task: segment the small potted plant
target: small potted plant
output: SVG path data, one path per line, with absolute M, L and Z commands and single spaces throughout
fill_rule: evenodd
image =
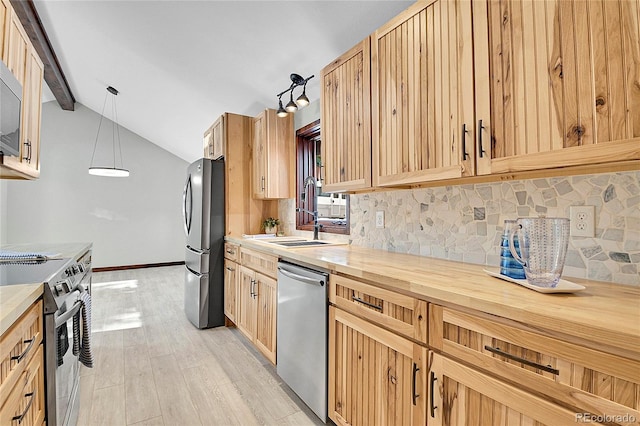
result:
M 265 233 L 270 234 L 277 234 L 277 227 L 280 223 L 279 219 L 270 217 L 269 217 L 263 221 L 262 225 L 265 231 Z

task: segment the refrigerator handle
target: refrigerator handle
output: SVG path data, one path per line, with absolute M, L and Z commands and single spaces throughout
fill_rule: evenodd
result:
M 183 193 L 183 212 L 184 224 L 185 235 L 188 236 L 190 231 L 191 224 L 192 218 L 192 194 L 191 179 L 191 175 L 189 175 L 186 181 L 185 186 Z

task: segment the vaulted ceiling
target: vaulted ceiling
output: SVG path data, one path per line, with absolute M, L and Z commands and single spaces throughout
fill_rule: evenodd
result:
M 76 101 L 100 113 L 105 99 L 106 87 L 111 85 L 120 91 L 117 100 L 118 121 L 123 126 L 187 161 L 192 161 L 202 156 L 202 134 L 224 111 L 254 116 L 265 108 L 277 108 L 276 94 L 288 88 L 290 73 L 295 72 L 305 77 L 316 74 L 307 87 L 307 94 L 312 102 L 320 97 L 319 74 L 322 68 L 412 3 L 405 1 L 162 1 L 149 0 L 129 1 L 79 1 L 48 0 L 34 2 L 39 15 L 71 88 Z M 44 99 L 54 99 L 49 92 Z

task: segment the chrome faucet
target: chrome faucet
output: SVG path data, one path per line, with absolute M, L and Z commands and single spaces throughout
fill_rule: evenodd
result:
M 313 240 L 319 240 L 318 236 L 319 230 L 322 226 L 321 224 L 318 224 L 317 197 L 317 179 L 313 176 L 309 176 L 304 179 L 303 187 L 303 191 L 301 195 L 301 201 L 304 205 L 306 198 L 307 192 L 310 185 L 314 185 L 314 204 L 316 208 L 315 211 L 311 211 L 305 208 L 296 208 L 297 213 L 301 211 L 312 215 L 314 223 L 313 228 L 314 229 Z

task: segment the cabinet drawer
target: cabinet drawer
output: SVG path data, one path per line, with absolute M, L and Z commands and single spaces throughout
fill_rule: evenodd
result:
M 427 303 L 417 299 L 348 278 L 332 274 L 330 278 L 329 297 L 330 302 L 341 309 L 348 311 L 377 323 L 393 331 L 426 344 L 427 340 Z
M 31 306 L 13 325 L 0 339 L 0 398 L 4 398 L 14 386 L 37 350 L 42 340 L 43 336 L 42 301 L 38 301 Z M 0 401 L 1 406 L 3 401 Z
M 225 243 L 224 248 L 225 252 L 224 253 L 224 257 L 235 262 L 238 262 L 240 249 L 238 245 L 231 243 Z
M 44 377 L 43 354 L 43 346 L 40 344 L 34 352 L 32 359 L 21 375 L 19 381 L 7 397 L 6 401 L 0 410 L 0 424 L 5 425 L 18 425 L 23 426 L 42 425 L 44 420 L 45 413 Z
M 597 415 L 617 416 L 621 419 L 633 417 L 640 423 L 640 362 L 599 351 L 591 347 L 585 347 L 563 341 L 512 325 L 506 320 L 490 320 L 436 305 L 429 305 L 429 342 L 432 347 L 510 381 L 530 389 L 585 413 Z
M 266 254 L 242 247 L 240 250 L 241 262 L 242 265 L 264 274 L 273 278 L 277 278 L 277 269 L 278 257 L 276 256 Z

